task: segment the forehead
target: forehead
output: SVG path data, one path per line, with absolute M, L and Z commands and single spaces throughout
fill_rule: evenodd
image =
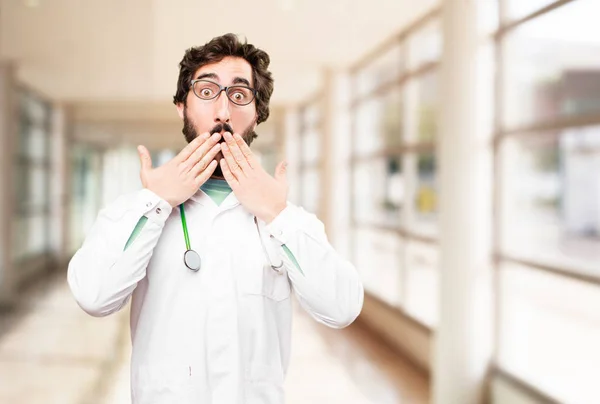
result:
M 237 77 L 246 79 L 253 85 L 252 74 L 252 69 L 249 63 L 245 59 L 237 57 L 225 57 L 219 62 L 205 65 L 196 70 L 193 79 L 197 78 L 201 74 L 212 73 L 217 75 L 218 79 L 216 77 L 214 80 L 219 82 L 223 85 L 232 83 L 233 79 Z

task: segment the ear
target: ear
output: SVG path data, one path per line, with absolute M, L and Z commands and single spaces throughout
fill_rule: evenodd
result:
M 180 118 L 181 119 L 183 120 L 184 118 L 184 111 L 185 107 L 183 103 L 182 104 L 181 102 L 176 104 L 177 111 Z

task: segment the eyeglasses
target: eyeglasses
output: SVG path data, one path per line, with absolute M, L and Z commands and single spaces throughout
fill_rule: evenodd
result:
M 231 102 L 237 105 L 242 106 L 250 104 L 254 99 L 256 95 L 256 90 L 247 86 L 242 85 L 222 86 L 217 83 L 208 80 L 200 79 L 192 80 L 191 86 L 194 93 L 197 97 L 203 100 L 211 100 L 217 98 L 223 90 Z

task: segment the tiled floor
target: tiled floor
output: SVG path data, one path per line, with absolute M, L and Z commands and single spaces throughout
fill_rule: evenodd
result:
M 24 311 L 0 322 L 5 329 L 0 329 L 0 403 L 22 404 L 129 404 L 129 359 L 130 347 L 127 310 L 99 320 L 88 316 L 74 303 L 63 276 L 45 283 L 22 297 Z M 342 404 L 423 404 L 428 402 L 427 383 L 425 378 L 359 326 L 354 325 L 344 330 L 332 330 L 318 324 L 300 311 L 295 310 L 292 358 L 286 384 L 287 404 L 313 403 Z

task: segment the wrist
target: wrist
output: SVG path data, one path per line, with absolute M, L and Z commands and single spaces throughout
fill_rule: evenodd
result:
M 261 218 L 265 223 L 269 224 L 286 208 L 287 204 L 288 203 L 284 202 L 273 206 L 268 212 L 266 212 L 263 218 Z
M 175 200 L 171 198 L 166 197 L 163 192 L 157 191 L 146 186 L 145 188 L 147 189 L 156 195 L 161 199 L 167 202 L 173 208 L 179 205 L 178 201 Z

